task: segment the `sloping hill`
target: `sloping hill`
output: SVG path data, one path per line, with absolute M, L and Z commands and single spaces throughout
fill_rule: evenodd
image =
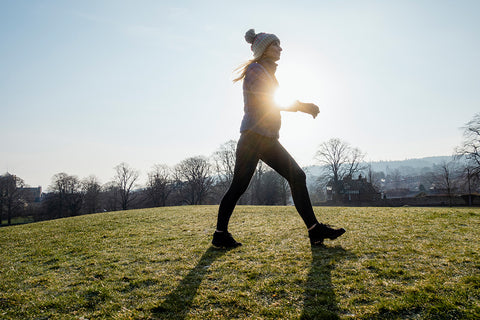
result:
M 244 245 L 237 249 L 226 251 L 212 249 L 209 244 L 216 217 L 217 206 L 197 206 L 148 209 L 90 215 L 32 224 L 0 228 L 0 319 L 230 319 L 411 319 L 478 319 L 480 315 L 480 256 L 480 209 L 393 208 L 315 208 L 322 221 L 346 227 L 347 234 L 323 248 L 310 249 L 306 231 L 293 207 L 261 207 L 239 206 L 234 214 L 230 230 Z

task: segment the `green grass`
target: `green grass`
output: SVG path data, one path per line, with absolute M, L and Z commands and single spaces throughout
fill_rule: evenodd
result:
M 11 225 L 15 225 L 20 224 L 30 223 L 34 222 L 34 217 L 32 216 L 25 216 L 21 217 L 17 217 L 11 218 Z M 0 227 L 3 227 L 8 226 L 8 219 L 7 219 L 4 217 L 3 216 L 2 223 L 1 225 L 0 223 Z
M 244 246 L 228 251 L 211 249 L 210 242 L 216 219 L 217 206 L 196 206 L 148 209 L 90 215 L 31 224 L 0 228 L 0 319 L 303 319 L 480 319 L 480 209 L 410 208 L 314 208 L 321 221 L 347 228 L 347 233 L 336 241 L 328 242 L 325 248 L 310 249 L 305 228 L 293 207 L 266 207 L 238 206 L 232 218 L 230 230 Z

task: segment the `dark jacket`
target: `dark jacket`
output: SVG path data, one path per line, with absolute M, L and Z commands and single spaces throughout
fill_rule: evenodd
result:
M 260 60 L 259 62 L 250 64 L 247 69 L 243 84 L 244 106 L 244 115 L 241 126 L 240 132 L 244 132 L 248 130 L 252 131 L 261 135 L 273 138 L 279 138 L 279 132 L 281 125 L 281 119 L 280 110 L 274 101 L 274 93 L 278 86 L 278 82 L 275 76 L 276 66 L 275 62 L 268 60 Z

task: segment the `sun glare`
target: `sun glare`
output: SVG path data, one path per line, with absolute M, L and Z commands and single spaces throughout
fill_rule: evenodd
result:
M 276 102 L 279 107 L 286 107 L 291 105 L 298 99 L 292 91 L 286 90 L 282 88 L 279 88 L 275 93 L 274 97 Z
M 277 90 L 274 95 L 275 102 L 281 107 L 286 107 L 292 104 L 297 100 L 304 102 L 314 102 L 317 100 L 315 96 L 315 90 L 309 87 L 308 83 L 297 82 L 289 81 L 284 81 Z
M 277 71 L 277 75 L 280 85 L 275 94 L 275 102 L 281 107 L 285 107 L 291 105 L 297 100 L 305 102 L 311 102 L 315 103 L 317 99 L 318 89 L 314 84 L 318 81 L 311 72 L 310 70 L 305 70 L 305 67 L 300 66 L 297 64 L 292 64 L 291 66 L 287 65 Z
M 314 73 L 316 69 L 311 68 L 309 64 L 297 63 L 294 61 L 289 63 L 287 61 L 278 68 L 276 75 L 279 82 L 279 86 L 274 96 L 275 101 L 280 108 L 291 106 L 297 100 L 309 103 L 314 103 L 320 106 L 321 96 L 318 73 Z M 305 147 L 308 142 L 310 137 L 317 134 L 319 127 L 319 121 L 312 121 L 311 116 L 305 114 L 284 112 L 282 115 L 282 127 L 281 132 L 282 142 L 289 146 L 294 152 L 301 152 L 308 153 L 309 148 Z

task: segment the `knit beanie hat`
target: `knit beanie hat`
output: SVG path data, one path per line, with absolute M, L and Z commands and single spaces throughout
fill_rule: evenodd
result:
M 246 32 L 245 37 L 246 42 L 251 44 L 251 49 L 254 55 L 254 59 L 261 57 L 265 51 L 272 42 L 276 41 L 281 42 L 275 34 L 261 33 L 256 34 L 254 29 L 251 29 Z

